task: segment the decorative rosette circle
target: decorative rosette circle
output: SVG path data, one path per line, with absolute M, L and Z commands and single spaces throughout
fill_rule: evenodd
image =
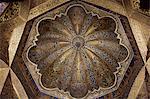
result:
M 118 39 L 118 34 L 114 31 L 116 31 L 116 23 L 114 19 L 110 17 L 100 17 L 97 15 L 93 15 L 92 13 L 88 13 L 83 7 L 79 6 L 72 6 L 67 10 L 66 14 L 61 14 L 60 16 L 56 16 L 54 19 L 48 18 L 41 20 L 38 25 L 37 31 L 39 35 L 37 37 L 37 41 L 35 41 L 36 45 L 31 47 L 29 50 L 28 55 L 29 60 L 35 64 L 36 64 L 40 74 L 41 74 L 41 82 L 43 86 L 50 89 L 54 88 L 58 88 L 61 90 L 68 91 L 72 97 L 79 98 L 86 96 L 88 92 L 95 90 L 109 88 L 113 87 L 115 84 L 117 79 L 116 74 L 118 72 L 118 68 L 122 68 L 119 63 L 125 61 L 128 56 L 128 51 L 124 44 L 120 44 L 121 40 L 122 39 Z

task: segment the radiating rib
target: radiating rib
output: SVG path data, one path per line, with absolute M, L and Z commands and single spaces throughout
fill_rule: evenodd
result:
M 87 26 L 90 26 L 88 27 L 86 32 L 85 32 L 84 36 L 88 36 L 88 35 L 92 34 L 97 31 L 109 31 L 110 33 L 109 28 L 111 28 L 107 26 L 108 24 L 106 26 L 106 23 L 103 23 L 103 17 L 102 19 L 98 19 L 95 15 L 91 20 L 93 22 L 89 23 L 91 24 Z M 112 31 L 110 32 L 115 32 L 113 31 Z M 109 24 L 110 24 L 110 23 L 109 22 Z M 114 22 L 114 24 L 115 24 L 115 23 Z
M 95 47 L 99 48 L 97 49 L 101 49 L 101 48 L 105 50 L 110 53 L 113 57 L 114 58 L 119 62 L 122 61 L 127 57 L 128 53 L 127 49 L 123 46 L 117 43 L 111 41 L 105 40 L 95 40 L 91 41 L 88 41 L 87 44 L 88 45 Z
M 109 82 L 106 82 L 110 84 L 107 86 L 103 86 L 103 81 L 102 83 L 104 76 L 104 75 L 108 75 L 109 71 L 114 77 L 113 72 L 112 72 L 108 69 L 108 65 L 107 67 L 106 64 L 101 61 L 98 56 L 97 56 L 92 52 L 87 49 L 85 49 L 86 52 L 90 58 L 93 65 L 94 74 L 96 79 L 96 81 L 98 88 L 97 89 L 100 87 L 98 86 L 103 87 L 108 87 L 112 86 L 113 83 L 114 85 L 114 79 L 112 78 L 110 78 Z
M 65 26 L 56 21 L 49 19 L 45 19 L 47 20 L 42 20 L 44 21 L 40 22 L 38 30 L 40 34 L 43 34 L 45 32 L 50 32 L 48 33 L 54 32 L 58 32 L 62 34 L 62 35 L 71 36 L 71 33 L 67 30 Z
M 82 30 L 81 29 L 83 22 L 84 18 L 86 15 L 85 10 L 81 7 L 79 6 L 75 6 L 77 7 L 73 7 L 69 9 L 67 13 L 70 19 L 75 30 L 76 34 L 80 34 L 78 33 Z
M 94 54 L 95 52 L 95 55 L 99 57 L 102 62 L 106 64 L 106 66 L 109 66 L 107 67 L 111 70 L 109 71 L 115 72 L 117 67 L 119 67 L 119 65 L 115 59 L 112 59 L 114 58 L 110 55 L 108 54 L 110 53 L 108 53 L 102 49 L 98 49 L 95 47 L 89 46 L 85 46 L 85 48 L 93 52 Z
M 66 40 L 56 39 L 58 38 L 54 38 L 52 39 L 48 39 L 38 40 L 38 42 L 36 44 L 39 46 L 44 46 L 51 43 L 56 44 L 69 44 L 70 42 Z M 51 46 L 51 45 L 50 44 L 50 46 Z
M 39 49 L 42 53 L 42 51 L 45 52 L 53 53 L 53 52 L 63 48 L 69 45 L 68 43 L 60 42 L 56 44 L 54 44 L 54 45 L 50 47 L 49 44 L 53 44 L 51 43 L 50 43 L 46 46 L 37 46 L 37 52 Z M 44 54 L 45 53 L 41 54 L 44 55 Z
M 92 17 L 91 22 L 90 24 L 89 22 L 86 32 L 82 35 L 85 37 L 89 35 L 89 34 L 93 34 L 94 32 L 98 30 L 99 26 L 98 21 L 99 21 L 97 17 Z M 88 19 L 88 21 L 89 21 L 89 20 Z
M 55 32 L 51 31 L 49 31 L 39 36 L 38 39 L 39 41 L 43 41 L 43 40 L 47 39 L 51 40 L 56 39 L 56 41 L 66 41 L 67 42 L 68 40 L 68 43 L 70 39 L 69 36 L 64 35 L 56 31 Z
M 70 75 L 71 71 L 70 71 L 71 69 L 67 68 L 67 66 L 65 66 L 65 65 L 67 61 L 66 61 L 69 56 L 72 55 L 73 50 L 71 48 L 66 51 L 62 54 L 58 58 L 54 60 L 54 62 L 52 64 L 49 64 L 50 65 L 45 68 L 45 69 L 41 69 L 41 71 L 40 72 L 42 72 L 42 74 L 45 74 L 45 72 L 48 72 L 46 74 L 49 74 L 49 79 L 47 79 L 49 83 L 46 84 L 45 86 L 52 88 L 51 87 L 58 86 L 58 88 L 63 89 L 63 90 L 66 90 L 67 87 L 69 83 L 70 80 L 70 76 L 69 75 Z M 65 79 L 61 78 L 65 76 L 66 77 L 67 81 Z M 65 60 L 63 59 L 63 61 L 61 61 L 62 58 L 65 57 Z M 46 80 L 45 79 L 42 80 L 43 82 L 46 82 Z M 66 69 L 68 70 L 66 72 L 64 71 Z M 66 75 L 61 75 L 61 74 L 66 74 Z M 66 81 L 64 82 L 64 80 Z M 64 83 L 62 83 L 63 81 Z M 47 75 L 44 75 L 47 76 Z M 50 73 L 50 74 L 49 73 Z M 69 73 L 69 74 L 68 74 Z M 67 75 L 68 75 L 68 76 Z M 67 82 L 68 82 L 68 83 Z M 67 84 L 67 85 L 66 85 Z
M 70 89 L 70 93 L 73 97 L 80 98 L 84 96 L 88 93 L 88 88 L 86 80 L 86 75 L 84 70 L 85 70 L 82 58 L 81 59 L 81 55 L 80 51 L 77 51 L 77 53 L 76 57 L 74 61 L 75 61 L 74 66 L 74 68 L 72 68 L 73 73 L 71 77 L 72 77 L 71 80 L 70 87 L 69 85 Z
M 61 55 L 64 54 L 64 52 L 66 52 L 68 50 L 71 49 L 71 47 L 67 46 L 66 47 L 60 49 L 52 53 L 49 53 L 49 55 L 44 58 L 40 60 L 40 62 L 38 63 L 38 67 L 39 69 L 45 68 L 45 65 L 47 67 L 47 66 L 51 66 L 51 65 L 55 60 L 57 60 L 57 58 L 59 58 Z M 44 66 L 44 67 L 43 67 Z
M 72 67 L 72 71 L 74 71 L 72 79 L 73 81 L 78 80 L 76 81 L 81 81 L 81 82 L 85 80 L 85 77 L 82 77 L 82 73 L 84 73 L 82 71 L 84 70 L 83 66 L 83 62 L 81 58 L 80 52 L 78 50 L 77 52 L 74 62 L 75 60 L 74 67 L 73 69 Z
M 85 72 L 87 76 L 86 75 L 87 81 L 87 82 L 89 90 L 91 90 L 91 91 L 95 89 L 98 89 L 98 86 L 97 85 L 95 76 L 94 71 L 94 67 L 92 63 L 92 61 L 85 51 L 86 50 L 82 50 L 82 55 L 83 61 L 85 68 L 86 69 L 82 72 Z
M 96 31 L 91 34 L 85 37 L 86 42 L 87 41 L 96 40 L 108 40 L 114 42 L 118 42 L 119 40 L 117 38 L 117 34 L 113 33 L 115 32 L 103 31 Z
M 82 25 L 82 27 L 80 33 L 82 35 L 84 35 L 87 31 L 93 20 L 92 21 L 93 17 L 91 14 L 89 14 L 85 16 L 84 21 Z
M 68 50 L 70 51 L 65 54 L 65 58 L 63 57 L 64 55 L 60 58 L 58 62 L 61 64 L 62 64 L 61 73 L 62 74 L 64 74 L 60 76 L 59 79 L 58 87 L 61 89 L 63 89 L 65 91 L 69 91 L 69 88 L 67 87 L 69 87 L 71 83 L 70 84 L 71 78 L 72 72 L 73 74 L 72 68 L 75 68 L 73 67 L 74 63 L 74 60 L 76 56 L 76 51 L 74 49 L 70 49 L 72 50 Z M 54 69 L 55 71 L 55 67 L 54 65 Z M 71 57 L 73 58 L 70 58 Z
M 54 71 L 58 71 L 60 67 L 60 65 L 58 64 L 64 63 L 64 65 L 66 64 L 64 62 L 67 60 L 68 56 L 70 56 L 70 55 L 73 51 L 73 49 L 70 49 L 65 52 L 56 60 L 55 61 L 53 64 L 53 67 Z
M 36 63 L 37 63 L 42 59 L 47 56 L 51 53 L 52 53 L 58 50 L 59 49 L 64 48 L 62 47 L 68 46 L 68 43 L 64 42 L 59 42 L 58 44 L 50 42 L 48 43 L 46 43 L 42 45 L 38 45 L 36 46 L 31 48 L 29 52 L 29 56 L 30 60 L 31 60 Z
M 90 27 L 87 28 L 87 30 L 84 34 L 85 37 L 98 31 L 100 32 L 103 31 L 114 32 L 116 25 L 114 20 L 110 18 L 107 17 L 107 18 L 98 19 L 96 16 L 92 18 L 91 21 L 93 21 L 89 24 L 91 25 L 86 25 Z M 112 25 L 112 27 L 109 27 L 109 25 Z M 113 23 L 108 23 L 110 21 Z M 105 19 L 109 19 L 109 21 L 107 20 Z
M 75 34 L 76 36 L 76 34 L 73 27 L 71 22 L 68 16 L 61 15 L 63 16 L 59 17 L 56 17 L 56 22 L 57 20 L 60 24 L 64 25 L 65 29 L 64 31 L 63 29 L 63 32 L 68 33 L 70 33 L 70 34 L 72 38 Z M 68 32 L 68 31 L 69 31 L 70 32 Z

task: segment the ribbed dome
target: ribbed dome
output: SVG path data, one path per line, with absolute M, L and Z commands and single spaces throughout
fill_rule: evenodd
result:
M 40 71 L 41 75 L 41 81 L 43 86 L 47 88 L 58 88 L 61 90 L 68 91 L 71 95 L 73 97 L 77 98 L 81 98 L 85 96 L 89 91 L 93 91 L 94 89 L 98 90 L 100 88 L 108 88 L 112 87 L 115 83 L 117 78 L 115 73 L 117 72 L 117 68 L 120 68 L 119 62 L 123 61 L 128 57 L 128 52 L 125 46 L 120 44 L 120 39 L 117 39 L 118 34 L 115 32 L 116 24 L 113 18 L 109 17 L 104 17 L 100 18 L 96 15 L 91 14 L 86 12 L 81 6 L 74 6 L 69 8 L 65 16 L 65 14 L 58 16 L 54 19 L 43 19 L 38 25 L 38 30 L 39 36 L 37 37 L 36 46 L 33 46 L 29 51 L 28 56 L 31 62 L 35 63 Z

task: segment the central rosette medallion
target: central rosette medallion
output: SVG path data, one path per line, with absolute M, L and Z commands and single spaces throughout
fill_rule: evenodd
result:
M 84 46 L 85 42 L 84 38 L 79 36 L 78 36 L 74 38 L 73 37 L 72 44 L 76 49 L 79 49 Z
M 40 80 L 43 87 L 51 89 L 56 88 L 65 92 L 69 92 L 72 97 L 79 98 L 86 97 L 87 93 L 96 90 L 104 89 L 108 89 L 112 87 L 116 84 L 117 78 L 117 73 L 119 68 L 121 68 L 119 62 L 123 62 L 128 57 L 128 51 L 124 44 L 120 44 L 120 40 L 117 33 L 115 32 L 116 28 L 116 23 L 114 19 L 110 17 L 100 17 L 95 14 L 89 13 L 81 6 L 73 6 L 68 8 L 65 14 L 58 15 L 54 19 L 50 18 L 45 18 L 38 22 L 37 27 L 37 31 L 38 35 L 37 37 L 37 41 L 34 41 L 35 45 L 30 48 L 28 54 L 29 60 L 33 63 L 37 65 L 38 72 L 41 74 Z

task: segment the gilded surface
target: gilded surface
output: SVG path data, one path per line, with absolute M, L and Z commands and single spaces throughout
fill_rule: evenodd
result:
M 68 93 L 72 97 L 76 98 L 80 98 L 87 97 L 88 93 L 92 93 L 96 91 L 105 90 L 110 90 L 105 93 L 108 93 L 113 88 L 118 86 L 118 79 L 120 75 L 119 71 L 123 72 L 124 71 L 122 67 L 125 64 L 129 57 L 129 52 L 128 47 L 121 43 L 121 39 L 116 31 L 117 29 L 117 23 L 114 18 L 110 16 L 102 17 L 96 14 L 88 12 L 82 5 L 78 4 L 73 5 L 68 7 L 65 12 L 58 15 L 54 16 L 54 18 L 48 17 L 44 17 L 37 22 L 35 30 L 37 34 L 34 40 L 33 39 L 34 44 L 29 48 L 26 54 L 27 56 L 27 65 L 31 64 L 37 66 L 37 72 L 35 74 L 40 76 L 38 84 L 44 88 L 42 89 L 51 90 L 57 90 L 57 92 L 62 91 L 61 93 Z M 120 74 L 123 75 L 123 73 Z
M 145 41 L 149 38 L 148 31 L 148 27 L 144 24 L 148 22 L 148 18 L 139 16 L 140 14 L 144 15 L 148 15 L 148 12 L 144 11 L 139 8 L 139 3 L 135 2 L 135 10 L 130 10 L 130 4 L 124 4 L 124 1 L 114 0 L 102 0 L 100 3 L 99 0 L 79 0 L 63 0 L 24 0 L 24 2 L 16 2 L 4 5 L 0 2 L 0 40 L 1 44 L 0 51 L 0 98 L 5 99 L 5 98 L 33 99 L 31 98 L 40 99 L 58 98 L 69 99 L 75 98 L 94 99 L 92 98 L 117 99 L 136 98 L 145 79 L 145 68 L 150 72 L 148 60 L 145 67 L 141 57 L 138 48 L 139 48 L 142 56 L 145 61 L 147 52 Z M 126 12 L 131 12 L 135 14 L 133 19 L 133 15 L 128 18 L 131 25 L 129 25 Z M 129 10 L 125 10 L 124 5 L 128 8 L 129 6 Z M 146 37 L 141 36 L 147 33 Z M 36 1 L 37 4 L 34 3 L 31 1 Z M 32 9 L 32 3 L 35 6 Z M 138 19 L 134 19 L 136 15 Z M 131 28 L 134 33 L 132 35 Z M 148 89 L 148 82 L 146 86 Z M 115 1 L 121 2 L 120 4 Z M 135 43 L 134 37 L 136 41 Z M 137 1 L 139 0 L 132 0 Z

